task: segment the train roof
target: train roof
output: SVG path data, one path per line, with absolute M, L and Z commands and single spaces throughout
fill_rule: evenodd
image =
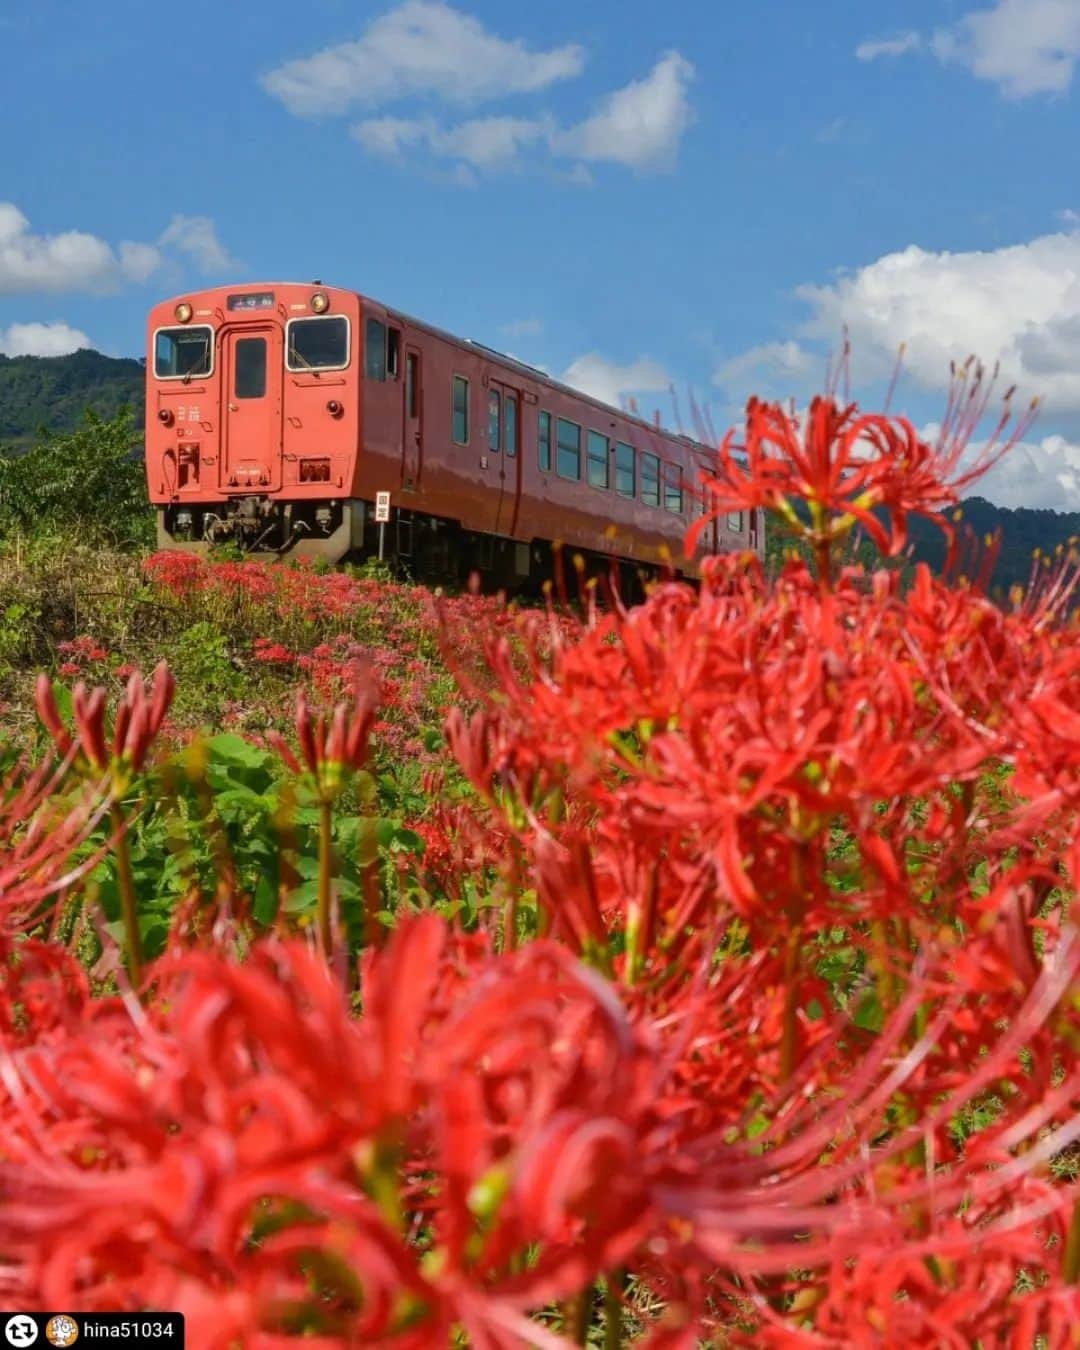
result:
M 659 435 L 680 443 L 704 455 L 715 454 L 715 447 L 710 447 L 684 434 L 658 426 L 637 415 L 615 407 L 581 390 L 557 380 L 541 369 L 490 346 L 473 339 L 459 337 L 426 321 L 415 318 L 394 307 L 385 305 L 373 297 L 360 295 L 360 299 L 372 300 L 401 321 L 465 349 L 481 353 L 507 367 L 527 375 L 537 382 L 577 400 L 586 402 L 607 414 L 613 414 L 624 420 L 640 426 L 652 436 Z

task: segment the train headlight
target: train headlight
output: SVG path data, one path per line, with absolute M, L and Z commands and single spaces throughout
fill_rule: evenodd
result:
M 191 305 L 186 302 L 182 302 L 174 308 L 174 314 L 177 321 L 181 323 L 186 323 L 191 319 L 193 311 Z
M 327 295 L 323 292 L 319 291 L 314 293 L 310 299 L 310 306 L 313 311 L 318 314 L 324 313 L 329 307 L 329 300 Z

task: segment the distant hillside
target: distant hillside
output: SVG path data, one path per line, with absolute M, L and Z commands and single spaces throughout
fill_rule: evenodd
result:
M 991 589 L 1007 589 L 1016 584 L 1024 585 L 1029 580 L 1033 553 L 1038 548 L 1044 555 L 1053 554 L 1058 545 L 1067 546 L 1070 539 L 1080 536 L 1080 512 L 1062 513 L 1047 509 L 1001 508 L 981 497 L 974 496 L 962 501 L 962 518 L 957 529 L 971 528 L 976 539 L 982 540 L 1000 530 L 1002 535 L 1001 551 L 992 576 Z M 924 561 L 935 571 L 940 571 L 945 559 L 946 547 L 942 533 L 928 522 L 913 516 L 909 524 L 915 559 Z
M 104 418 L 112 418 L 123 404 L 134 408 L 138 426 L 143 418 L 145 369 L 139 360 L 112 358 L 88 349 L 63 357 L 0 356 L 0 444 L 24 444 L 30 442 L 42 426 L 54 431 L 72 431 L 80 422 L 87 406 Z

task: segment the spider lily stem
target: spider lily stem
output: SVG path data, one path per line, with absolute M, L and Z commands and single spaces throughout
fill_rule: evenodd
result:
M 115 838 L 114 851 L 117 867 L 117 876 L 125 938 L 128 972 L 131 980 L 136 989 L 141 986 L 144 960 L 143 950 L 138 921 L 138 913 L 127 833 L 127 825 L 122 808 L 114 803 L 110 812 Z

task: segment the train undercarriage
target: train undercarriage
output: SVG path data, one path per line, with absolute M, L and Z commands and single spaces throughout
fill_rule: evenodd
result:
M 561 558 L 547 540 L 522 541 L 493 534 L 463 530 L 459 523 L 417 512 L 395 510 L 389 523 L 376 523 L 372 504 L 356 499 L 341 499 L 281 502 L 265 496 L 243 496 L 216 503 L 171 504 L 157 511 L 158 548 L 203 553 L 230 546 L 254 557 L 313 559 L 335 564 L 381 558 L 399 574 L 418 580 L 463 587 L 477 574 L 484 589 L 517 594 L 539 594 L 547 580 L 557 580 Z M 590 577 L 615 577 L 620 595 L 628 601 L 641 597 L 645 585 L 659 574 L 656 567 L 581 550 L 565 549 L 560 566 L 572 591 L 581 565 Z

